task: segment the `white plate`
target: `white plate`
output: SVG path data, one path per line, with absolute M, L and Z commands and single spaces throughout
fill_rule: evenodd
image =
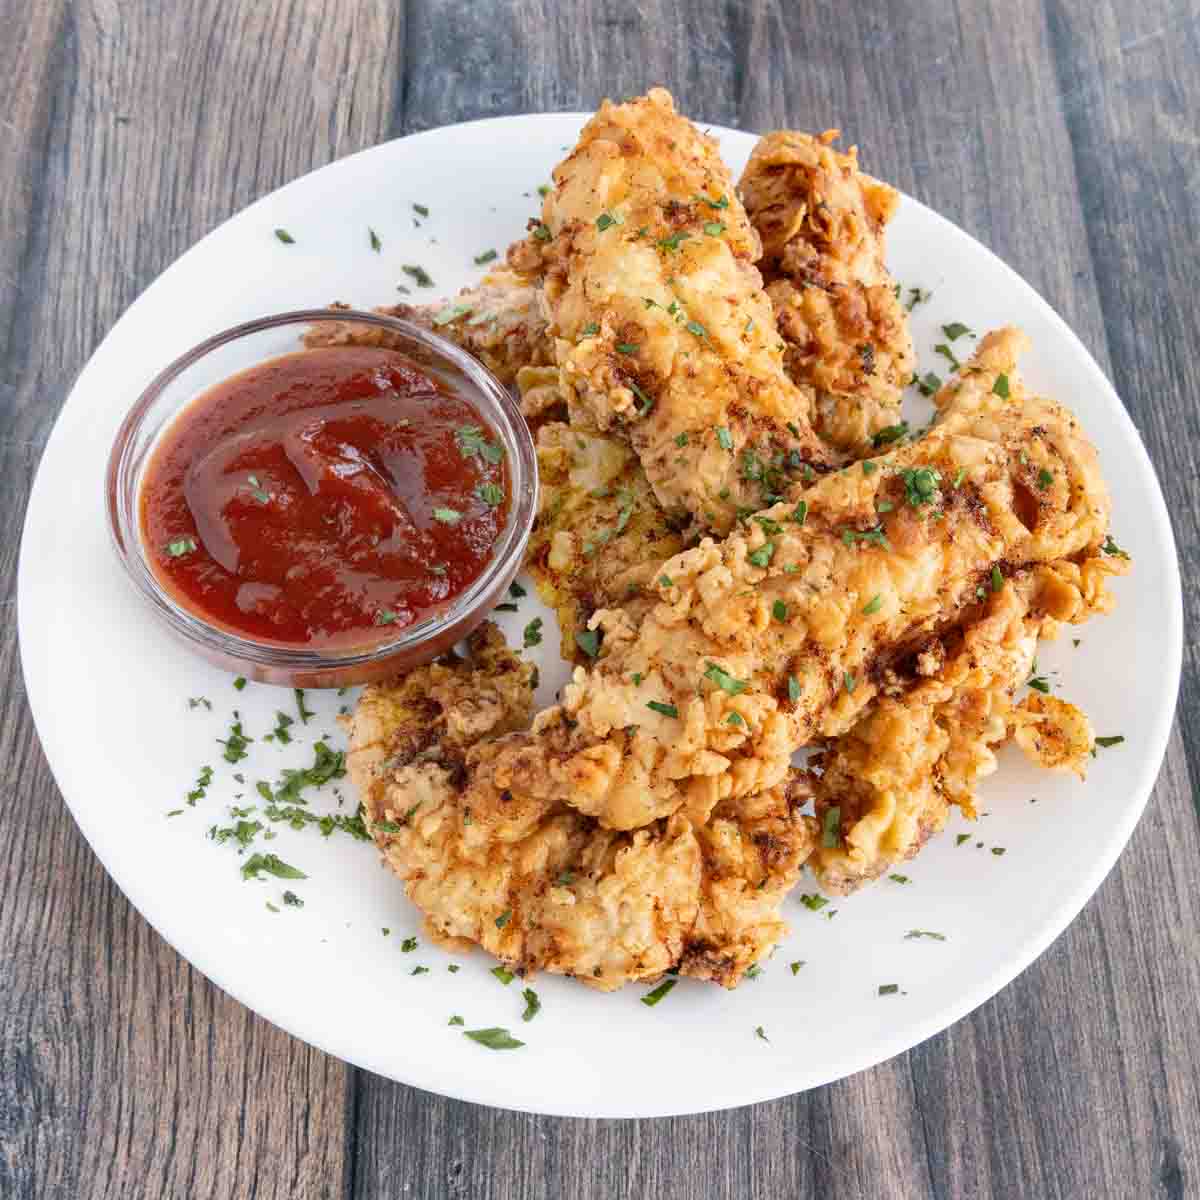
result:
M 103 468 L 117 425 L 136 394 L 165 363 L 206 336 L 249 317 L 341 299 L 363 306 L 393 301 L 404 263 L 421 263 L 446 295 L 480 274 L 471 259 L 492 246 L 501 254 L 537 207 L 537 187 L 575 138 L 583 117 L 549 114 L 486 121 L 433 131 L 379 146 L 314 172 L 250 206 L 177 260 L 120 319 L 82 373 L 51 436 L 32 494 L 22 547 L 19 587 L 20 642 L 30 702 L 52 771 L 85 836 L 121 888 L 158 931 L 214 982 L 270 1020 L 328 1052 L 402 1082 L 482 1103 L 555 1114 L 628 1117 L 697 1112 L 764 1100 L 830 1081 L 884 1060 L 941 1030 L 991 996 L 1042 951 L 1073 917 L 1110 869 L 1141 813 L 1165 750 L 1180 672 L 1182 617 L 1176 554 L 1164 504 L 1143 445 L 1107 380 L 1072 333 L 1028 285 L 964 232 L 907 198 L 890 232 L 891 262 L 900 281 L 935 293 L 913 316 L 922 370 L 940 369 L 932 350 L 939 323 L 960 320 L 977 330 L 1017 321 L 1037 347 L 1024 367 L 1032 385 L 1071 404 L 1096 442 L 1115 497 L 1115 537 L 1136 554 L 1135 575 L 1117 582 L 1118 611 L 1039 655 L 1059 694 L 1083 702 L 1100 734 L 1124 734 L 1123 746 L 1102 751 L 1087 784 L 1038 773 L 1012 753 L 982 791 L 982 819 L 958 848 L 959 820 L 905 869 L 910 885 L 885 882 L 816 914 L 789 900 L 792 935 L 758 978 L 733 993 L 688 981 L 654 1009 L 639 1003 L 642 987 L 604 996 L 561 978 L 539 977 L 542 1014 L 523 1025 L 519 982 L 502 988 L 483 954 L 401 953 L 400 938 L 419 931 L 417 915 L 369 845 L 286 829 L 268 846 L 310 875 L 293 886 L 307 906 L 271 913 L 287 884 L 242 882 L 236 850 L 204 839 L 209 825 L 226 822 L 234 796 L 306 759 L 319 732 L 335 736 L 336 696 L 309 693 L 319 715 L 286 750 L 262 741 L 278 709 L 293 710 L 291 692 L 253 684 L 237 694 L 228 677 L 193 658 L 153 623 L 122 576 L 108 542 L 101 501 Z M 470 1027 L 505 1025 L 528 1044 L 516 1053 L 489 1052 L 446 1024 L 461 1013 Z M 215 743 L 237 707 L 255 741 L 247 761 L 229 768 Z M 504 622 L 511 642 L 535 613 L 548 617 L 544 648 L 555 654 L 554 619 L 529 596 Z M 716 130 L 729 163 L 738 172 L 755 140 L 745 133 Z M 189 809 L 182 800 L 203 763 L 217 769 L 206 799 Z M 543 703 L 564 675 L 556 657 L 543 663 Z M 912 927 L 944 932 L 946 942 L 903 940 Z M 215 710 L 187 708 L 193 696 L 208 696 Z M 382 237 L 382 253 L 370 250 L 368 226 Z M 272 235 L 280 226 L 296 238 L 286 247 Z M 880 997 L 878 987 L 892 982 L 903 991 Z

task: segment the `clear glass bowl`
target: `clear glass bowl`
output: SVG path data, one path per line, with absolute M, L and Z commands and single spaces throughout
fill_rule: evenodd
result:
M 187 645 L 213 663 L 257 681 L 296 687 L 335 687 L 382 678 L 439 656 L 468 635 L 502 598 L 519 570 L 537 507 L 538 483 L 536 454 L 531 436 L 514 398 L 485 367 L 452 343 L 408 321 L 371 313 L 322 309 L 290 312 L 250 321 L 207 339 L 166 367 L 140 396 L 122 424 L 110 454 L 106 483 L 106 501 L 113 544 L 130 580 L 161 621 Z M 229 376 L 277 356 L 300 349 L 302 335 L 323 326 L 359 325 L 374 342 L 393 348 L 469 400 L 502 441 L 506 452 L 511 490 L 508 520 L 480 577 L 441 609 L 389 639 L 357 652 L 284 647 L 257 641 L 214 625 L 183 605 L 162 586 L 152 567 L 142 538 L 139 497 L 144 472 L 160 436 L 191 401 Z

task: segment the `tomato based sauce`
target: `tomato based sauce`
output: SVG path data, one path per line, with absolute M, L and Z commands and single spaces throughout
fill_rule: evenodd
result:
M 141 527 L 149 559 L 160 581 L 181 604 L 212 624 L 253 639 L 297 647 L 336 648 L 383 641 L 449 603 L 483 573 L 507 518 L 511 489 L 501 441 L 472 406 L 394 350 L 346 346 L 299 351 L 262 363 L 218 384 L 189 405 L 167 430 L 148 464 L 141 490 Z

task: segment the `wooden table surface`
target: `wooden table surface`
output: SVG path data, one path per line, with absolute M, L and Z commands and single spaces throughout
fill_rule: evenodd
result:
M 0 635 L 0 1197 L 572 1197 L 1167 1197 L 1200 1196 L 1200 853 L 1193 776 L 1200 776 L 1200 683 L 1194 646 L 1187 645 L 1177 725 L 1150 805 L 1119 864 L 1068 931 L 1018 980 L 952 1029 L 893 1061 L 816 1091 L 733 1112 L 659 1121 L 576 1121 L 512 1114 L 449 1101 L 355 1070 L 287 1036 L 219 992 L 162 942 L 119 893 L 84 843 L 49 774 L 25 702 L 15 630 L 15 565 L 24 505 L 42 447 L 71 382 L 117 316 L 181 251 L 252 199 L 330 160 L 391 137 L 479 116 L 583 108 L 663 82 L 691 116 L 746 129 L 841 127 L 874 171 L 928 203 L 994 249 L 1061 311 L 1114 381 L 1155 460 L 1176 526 L 1188 616 L 1200 605 L 1197 468 L 1200 202 L 1200 4 L 1193 0 L 802 0 L 779 2 L 543 0 L 0 0 L 0 574 L 7 617 Z M 63 719 L 86 721 L 63 680 Z

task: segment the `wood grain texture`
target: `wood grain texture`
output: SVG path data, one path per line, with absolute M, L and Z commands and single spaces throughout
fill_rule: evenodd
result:
M 1065 316 L 1114 379 L 1160 471 L 1177 526 L 1188 616 L 1197 617 L 1200 547 L 1197 447 L 1200 323 L 1191 285 L 1200 231 L 1200 4 L 1167 0 L 882 0 L 852 5 L 837 1 L 408 0 L 405 4 L 294 0 L 0 3 L 0 412 L 0 600 L 11 615 L 17 533 L 39 451 L 71 379 L 119 313 L 156 274 L 206 230 L 259 194 L 335 157 L 391 136 L 485 115 L 582 108 L 662 82 L 695 117 L 749 129 L 840 126 L 871 169 L 945 213 L 1008 260 Z M 39 751 L 24 702 L 11 618 L 0 631 L 0 755 L 7 802 L 0 812 L 0 1196 L 575 1197 L 1166 1197 L 1200 1196 L 1200 843 L 1193 783 L 1200 771 L 1200 683 L 1194 647 L 1187 648 L 1179 724 L 1147 814 L 1113 873 L 1066 934 L 1008 989 L 952 1029 L 894 1061 L 817 1091 L 734 1112 L 651 1122 L 577 1122 L 478 1109 L 353 1071 L 283 1035 L 221 994 L 165 946 L 109 883 L 64 810 Z

